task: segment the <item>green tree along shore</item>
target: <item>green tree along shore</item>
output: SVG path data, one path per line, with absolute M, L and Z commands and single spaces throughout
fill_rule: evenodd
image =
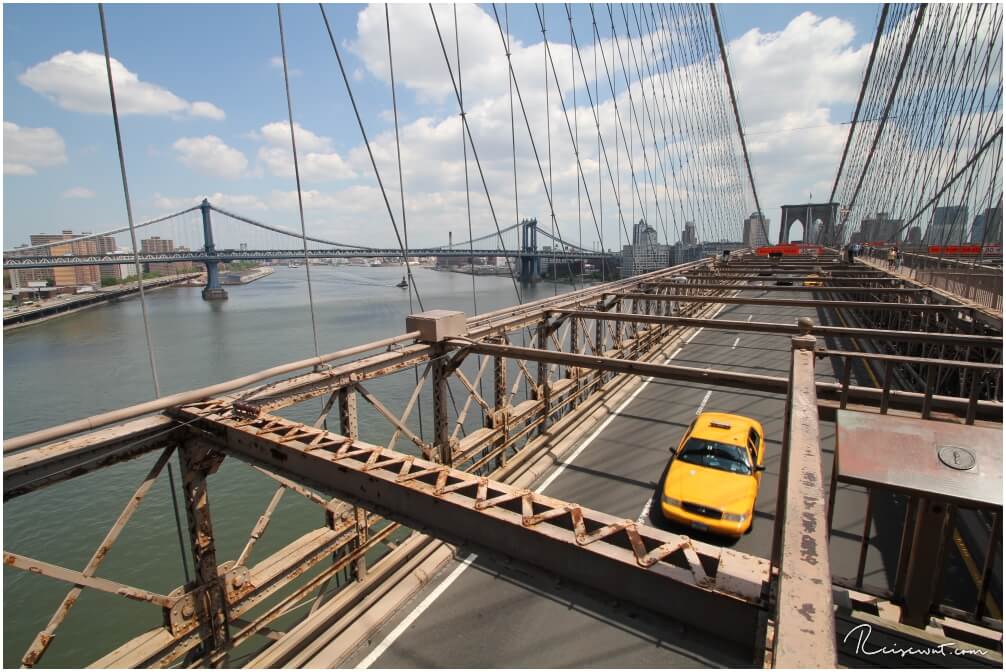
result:
M 136 280 L 136 275 L 132 275 L 122 279 L 114 278 L 102 278 L 101 282 L 101 286 L 104 287 L 135 282 Z M 157 272 L 147 272 L 142 275 L 144 280 L 152 279 L 162 277 L 164 274 Z

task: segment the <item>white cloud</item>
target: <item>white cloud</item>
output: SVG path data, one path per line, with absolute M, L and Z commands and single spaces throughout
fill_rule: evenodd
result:
M 23 127 L 11 122 L 3 121 L 3 171 L 5 175 L 33 175 L 40 169 L 65 164 L 67 160 L 65 144 L 58 132 L 51 128 L 33 128 Z
M 224 111 L 211 103 L 203 101 L 196 101 L 191 104 L 189 112 L 193 116 L 202 117 L 214 120 L 221 120 L 225 119 L 225 115 Z
M 227 145 L 217 136 L 209 135 L 201 138 L 189 137 L 183 137 L 176 141 L 173 145 L 180 161 L 189 168 L 208 175 L 228 179 L 235 179 L 243 176 L 249 163 L 243 153 Z
M 165 196 L 158 193 L 154 193 L 153 206 L 160 211 L 181 209 L 197 205 L 206 199 L 212 204 L 224 208 L 232 208 L 239 213 L 248 210 L 264 210 L 269 207 L 257 196 L 249 194 L 227 194 L 219 192 L 189 197 L 177 197 Z
M 89 199 L 95 197 L 95 192 L 89 188 L 78 186 L 67 189 L 62 193 L 61 197 L 65 199 Z
M 269 61 L 269 67 L 280 72 L 283 70 L 283 62 L 281 56 L 272 56 Z M 301 76 L 303 73 L 302 69 L 290 67 L 288 62 L 287 72 L 291 78 Z
M 301 176 L 306 181 L 340 180 L 354 178 L 357 174 L 338 153 L 332 151 L 331 139 L 314 133 L 295 123 L 294 128 L 297 145 Z M 256 135 L 267 144 L 258 150 L 258 158 L 266 167 L 272 175 L 282 177 L 294 177 L 293 157 L 290 142 L 289 124 L 285 122 L 273 122 L 263 126 Z
M 109 113 L 110 107 L 107 74 L 103 55 L 87 51 L 77 52 L 65 51 L 29 68 L 17 78 L 20 82 L 67 110 L 90 113 Z M 208 102 L 200 101 L 190 102 L 158 85 L 143 81 L 113 57 L 111 64 L 119 113 L 123 115 L 184 115 L 220 120 L 225 117 L 223 110 Z

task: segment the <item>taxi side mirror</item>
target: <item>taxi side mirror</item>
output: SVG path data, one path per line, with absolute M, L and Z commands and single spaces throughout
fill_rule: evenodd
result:
M 758 472 L 762 472 L 766 470 L 766 467 L 763 465 L 756 465 L 755 467 L 755 471 Z

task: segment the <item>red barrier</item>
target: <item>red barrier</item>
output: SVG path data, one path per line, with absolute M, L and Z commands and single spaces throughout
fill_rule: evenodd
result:
M 810 244 L 784 244 L 782 245 L 757 247 L 755 253 L 759 256 L 767 256 L 771 254 L 780 254 L 784 256 L 797 256 L 803 254 L 813 254 L 818 255 L 823 254 L 824 250 L 822 246 Z
M 932 245 L 928 247 L 929 254 L 934 255 L 944 254 L 947 255 L 978 255 L 982 253 L 982 246 L 978 245 L 956 245 L 938 246 Z M 992 245 L 986 251 L 991 251 Z

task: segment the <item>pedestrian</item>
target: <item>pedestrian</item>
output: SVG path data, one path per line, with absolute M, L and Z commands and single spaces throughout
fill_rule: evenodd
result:
M 888 252 L 887 258 L 888 264 L 888 268 L 893 270 L 896 265 L 897 256 L 897 252 L 895 247 L 891 247 Z

